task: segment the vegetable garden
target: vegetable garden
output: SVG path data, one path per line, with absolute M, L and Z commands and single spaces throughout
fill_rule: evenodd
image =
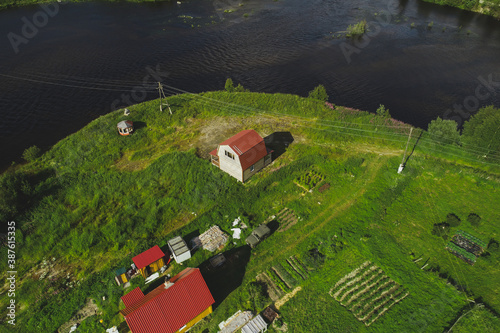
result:
M 307 190 L 311 190 L 312 189 L 322 181 L 324 180 L 324 176 L 322 175 L 318 172 L 314 170 L 311 170 L 302 175 L 296 180 L 297 184 L 303 187 Z
M 447 244 L 446 249 L 459 258 L 472 265 L 476 262 L 477 256 L 481 255 L 486 247 L 486 243 L 474 236 L 459 229 L 453 237 L 451 241 Z
M 382 269 L 368 261 L 367 261 L 340 279 L 330 291 L 330 295 L 342 305 L 351 311 L 355 317 L 367 326 L 371 325 L 381 316 L 393 306 L 410 294 L 400 285 L 385 275 Z

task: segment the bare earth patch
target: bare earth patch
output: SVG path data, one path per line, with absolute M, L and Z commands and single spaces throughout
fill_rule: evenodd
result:
M 61 326 L 58 330 L 59 333 L 67 333 L 74 324 L 78 324 L 80 323 L 85 319 L 93 315 L 98 314 L 98 308 L 96 304 L 94 303 L 92 299 L 88 299 L 86 304 L 85 304 L 83 308 L 82 308 L 67 322 Z

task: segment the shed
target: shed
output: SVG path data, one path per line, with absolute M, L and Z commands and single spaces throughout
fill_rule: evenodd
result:
M 133 261 L 140 273 L 145 278 L 159 270 L 159 269 L 165 265 L 164 258 L 165 255 L 158 245 L 151 248 L 132 258 Z
M 134 129 L 133 124 L 133 122 L 128 120 L 122 120 L 124 121 L 120 121 L 117 125 L 117 127 L 119 134 L 124 136 L 128 135 L 132 133 Z
M 242 333 L 259 333 L 267 331 L 267 324 L 264 320 L 261 315 L 257 315 L 256 317 L 252 319 L 249 323 L 244 326 L 241 330 Z
M 189 249 L 186 243 L 183 239 L 182 237 L 178 236 L 168 241 L 168 246 L 176 262 L 179 263 L 183 262 L 191 258 L 191 254 Z
M 269 307 L 267 307 L 262 313 L 263 318 L 267 320 L 268 323 L 272 323 L 278 316 L 278 313 L 271 308 Z

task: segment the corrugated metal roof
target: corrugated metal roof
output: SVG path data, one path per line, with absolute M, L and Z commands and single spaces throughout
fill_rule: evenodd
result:
M 188 249 L 186 242 L 185 242 L 182 237 L 178 236 L 168 241 L 168 244 L 171 251 L 177 256 L 179 256 L 184 253 L 189 251 L 189 247 Z
M 129 307 L 136 303 L 144 297 L 144 295 L 139 286 L 130 292 L 123 296 L 121 298 L 126 307 Z
M 267 324 L 260 315 L 258 315 L 242 328 L 241 331 L 243 333 L 258 333 L 263 332 L 267 330 Z
M 236 153 L 239 157 L 240 163 L 244 171 L 268 154 L 263 138 L 254 130 L 244 130 L 230 138 L 221 143 L 220 145 L 227 145 L 231 147 Z M 212 151 L 210 154 L 214 153 Z
M 161 250 L 158 245 L 155 245 L 155 246 L 136 256 L 132 258 L 132 259 L 134 263 L 137 267 L 137 269 L 141 269 L 156 261 L 161 258 L 165 256 L 165 255 Z
M 198 268 L 187 268 L 170 280 L 174 284 L 166 288 L 163 284 L 148 294 L 140 301 L 121 311 L 133 333 L 173 333 L 193 319 L 215 302 Z
M 244 130 L 235 135 L 230 138 L 224 141 L 219 145 L 227 145 L 234 149 L 239 156 L 243 154 L 248 151 L 262 141 L 263 143 L 263 138 L 254 130 Z

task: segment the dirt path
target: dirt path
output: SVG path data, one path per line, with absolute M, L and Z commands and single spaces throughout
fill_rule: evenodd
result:
M 301 290 L 302 290 L 301 286 L 298 286 L 291 292 L 287 294 L 275 303 L 275 306 L 278 311 L 281 306 L 282 306 L 289 300 L 293 297 L 294 297 L 297 292 Z
M 96 304 L 90 299 L 88 299 L 86 304 L 85 304 L 83 308 L 82 308 L 67 322 L 61 326 L 58 330 L 59 333 L 66 333 L 70 331 L 71 326 L 81 323 L 84 319 L 93 315 L 98 314 L 99 310 Z
M 266 265 L 275 258 L 291 250 L 308 237 L 322 228 L 333 219 L 349 208 L 365 193 L 368 186 L 370 184 L 374 181 L 379 171 L 388 159 L 389 158 L 383 155 L 379 155 L 367 166 L 367 170 L 365 180 L 360 182 L 358 190 L 352 193 L 346 197 L 340 198 L 327 207 L 321 212 L 304 225 L 300 234 L 290 234 L 289 238 L 294 238 L 288 242 L 288 246 L 284 247 L 279 251 L 270 256 L 266 255 L 267 251 L 261 254 L 262 259 L 259 266 L 255 266 L 248 270 L 248 273 Z M 323 218 L 326 214 L 330 214 L 324 221 L 317 225 L 315 224 L 318 219 Z M 340 201 L 342 204 L 338 205 Z

